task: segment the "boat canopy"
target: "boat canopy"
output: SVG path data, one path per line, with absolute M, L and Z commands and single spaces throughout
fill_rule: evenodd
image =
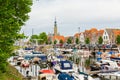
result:
M 110 51 L 109 54 L 114 54 L 115 52 L 114 51 Z
M 73 67 L 72 68 L 72 63 L 70 61 L 66 60 L 67 61 L 60 61 L 60 65 L 61 63 L 60 68 L 65 70 L 66 69 L 72 69 Z
M 49 69 L 45 69 L 43 70 L 38 71 L 41 73 L 47 73 L 54 74 L 54 71 Z
M 101 52 L 97 52 L 98 55 L 101 55 L 103 53 Z
M 33 50 L 34 48 L 25 47 L 24 50 Z
M 69 74 L 64 73 L 60 73 L 58 76 L 58 79 L 61 80 L 74 80 L 74 77 L 69 75 Z
M 64 56 L 60 55 L 58 56 L 56 57 L 58 58 L 64 58 Z
M 33 51 L 32 54 L 43 54 L 41 52 L 37 52 Z
M 35 57 L 41 58 L 39 59 L 44 61 L 47 60 L 47 56 L 44 54 L 26 54 L 25 56 L 24 54 L 24 59 L 29 60 L 33 59 Z

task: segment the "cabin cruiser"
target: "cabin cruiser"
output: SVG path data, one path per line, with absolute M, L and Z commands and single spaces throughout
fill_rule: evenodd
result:
M 95 80 L 89 75 L 84 73 L 80 74 L 82 73 L 72 73 L 72 77 L 73 76 L 75 80 Z
M 58 75 L 58 79 L 61 80 L 94 80 L 91 76 L 85 73 L 81 72 L 76 72 L 72 71 L 74 72 L 67 72 L 69 73 L 63 72 L 59 73 Z
M 96 62 L 100 67 L 101 65 L 101 69 L 111 70 L 115 70 L 119 68 L 116 62 L 108 60 L 101 60 L 100 62 Z
M 71 62 L 67 60 L 63 60 L 59 62 L 53 67 L 55 69 L 56 73 L 64 72 L 68 73 L 69 72 L 77 72 L 78 70 L 78 69 L 77 65 L 76 65 Z
M 75 80 L 75 78 L 73 76 L 66 73 L 61 73 L 58 75 L 58 79 L 61 80 Z

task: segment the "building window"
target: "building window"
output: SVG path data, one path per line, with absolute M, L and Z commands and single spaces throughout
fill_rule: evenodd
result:
M 105 35 L 104 38 L 105 40 Z
M 107 35 L 106 38 L 107 40 Z

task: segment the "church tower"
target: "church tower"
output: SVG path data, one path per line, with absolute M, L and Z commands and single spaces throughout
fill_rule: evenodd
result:
M 58 35 L 57 28 L 57 22 L 55 17 L 54 28 L 54 36 L 57 36 Z

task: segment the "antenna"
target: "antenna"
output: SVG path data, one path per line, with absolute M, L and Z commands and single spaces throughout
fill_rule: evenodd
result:
M 56 15 L 55 17 L 55 22 L 56 20 Z
M 78 33 L 80 33 L 80 27 L 78 27 Z
M 32 30 L 32 36 L 34 32 L 34 31 L 33 27 Z

